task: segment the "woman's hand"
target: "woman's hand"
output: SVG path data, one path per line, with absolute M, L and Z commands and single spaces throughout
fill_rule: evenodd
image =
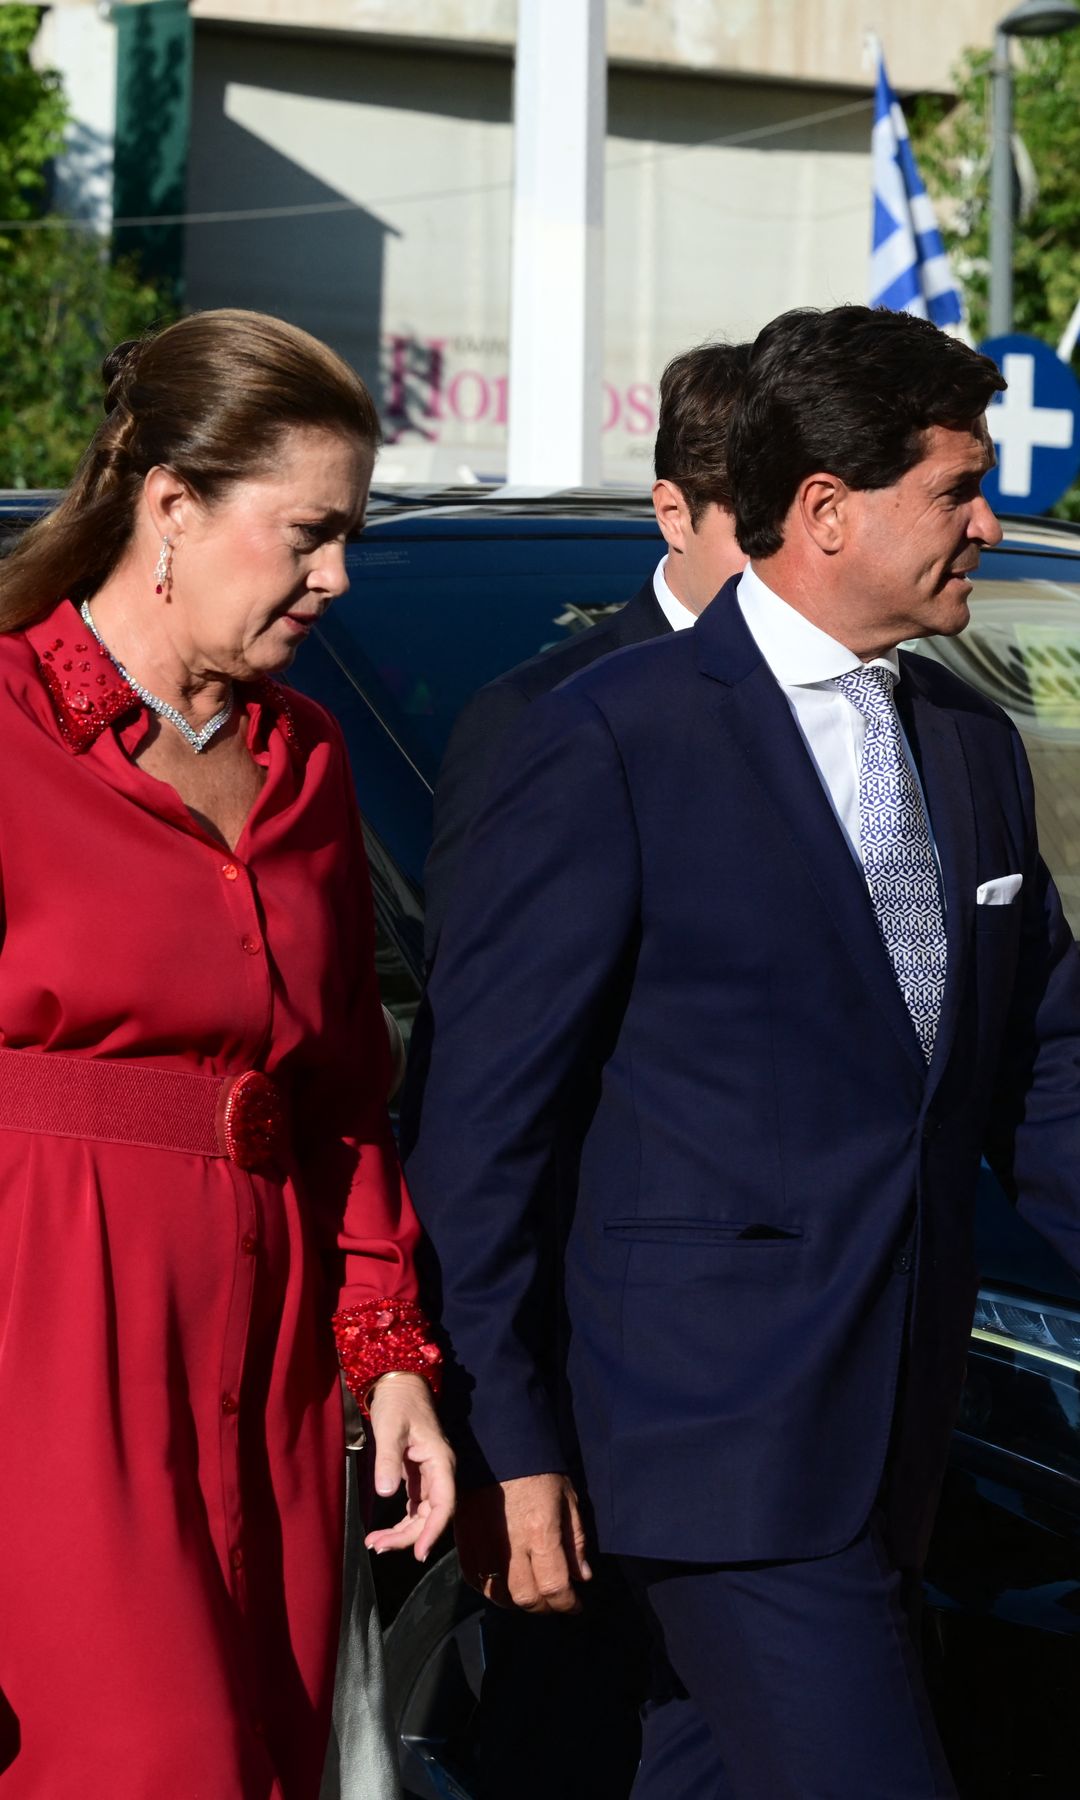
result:
M 424 1563 L 434 1543 L 449 1524 L 454 1508 L 454 1455 L 440 1429 L 428 1383 L 421 1376 L 405 1372 L 384 1374 L 374 1385 L 370 1402 L 370 1420 L 375 1442 L 375 1490 L 381 1497 L 392 1497 L 404 1479 L 407 1492 L 407 1514 L 394 1527 L 368 1533 L 365 1542 L 376 1553 L 413 1546 L 415 1559 Z

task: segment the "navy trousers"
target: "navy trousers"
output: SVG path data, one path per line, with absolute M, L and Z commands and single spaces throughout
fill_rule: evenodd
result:
M 573 1616 L 536 1617 L 488 1606 L 483 1625 L 485 1668 L 476 1728 L 479 1771 L 478 1800 L 624 1800 L 629 1800 L 639 1762 L 641 1739 L 640 1709 L 649 1685 L 650 1634 L 616 1561 L 594 1556 L 594 1579 L 582 1588 L 583 1612 Z
M 747 1565 L 703 1566 L 623 1559 L 630 1582 L 651 1616 L 659 1640 L 658 1679 L 643 1715 L 643 1756 L 632 1800 L 955 1800 L 956 1793 L 933 1722 L 905 1599 L 918 1585 L 891 1566 L 876 1520 L 854 1543 L 836 1555 L 812 1561 Z

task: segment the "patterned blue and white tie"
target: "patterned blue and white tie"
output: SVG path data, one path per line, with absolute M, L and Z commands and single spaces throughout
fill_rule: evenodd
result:
M 865 735 L 859 775 L 860 838 L 863 867 L 879 928 L 927 1062 L 931 1060 L 945 986 L 946 934 L 936 858 L 920 789 L 906 754 L 893 695 L 895 676 L 886 666 L 870 663 L 836 678 L 835 685 L 865 718 Z

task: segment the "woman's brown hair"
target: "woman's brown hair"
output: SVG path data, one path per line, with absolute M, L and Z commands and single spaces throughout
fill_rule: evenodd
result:
M 119 345 L 103 362 L 106 416 L 88 446 L 58 507 L 33 525 L 0 564 L 0 633 L 18 630 L 45 616 L 62 597 L 79 600 L 95 591 L 117 565 L 130 540 L 144 477 L 157 464 L 172 469 L 204 504 L 212 504 L 234 484 L 271 470 L 284 435 L 295 428 L 322 428 L 349 434 L 374 448 L 381 436 L 376 406 L 363 382 L 345 361 L 319 340 L 282 320 L 237 308 L 195 313 L 151 336 Z

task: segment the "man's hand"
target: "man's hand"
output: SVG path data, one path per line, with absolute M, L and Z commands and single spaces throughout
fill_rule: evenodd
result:
M 582 1607 L 573 1582 L 591 1580 L 591 1570 L 585 1558 L 585 1536 L 575 1491 L 568 1478 L 560 1474 L 543 1474 L 513 1479 L 459 1495 L 455 1529 L 458 1554 L 465 1580 L 496 1604 L 535 1613 L 575 1613 Z

